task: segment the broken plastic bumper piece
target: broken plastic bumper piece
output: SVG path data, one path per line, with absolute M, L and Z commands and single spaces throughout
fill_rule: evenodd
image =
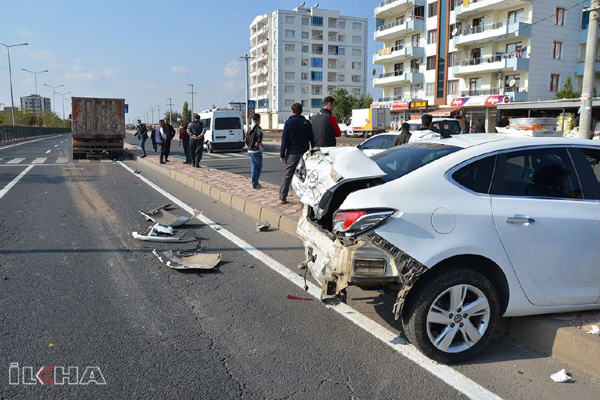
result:
M 153 253 L 162 263 L 171 268 L 181 270 L 195 269 L 210 270 L 215 268 L 221 260 L 221 254 L 208 254 L 196 252 L 179 252 L 175 253 L 171 250 L 167 251 L 160 251 L 154 250 Z
M 150 227 L 147 233 L 143 234 L 136 232 L 132 233 L 133 238 L 144 241 L 168 243 L 178 243 L 198 240 L 196 234 L 193 230 L 189 229 L 178 235 L 175 232 L 172 227 L 165 227 L 157 224 L 151 227 Z
M 177 216 L 167 211 L 163 208 L 159 208 L 148 213 L 141 211 L 140 212 L 146 219 L 147 221 L 151 221 L 160 225 L 170 227 L 177 227 L 181 226 L 185 224 L 191 220 L 196 218 L 202 213 L 199 211 L 194 209 L 194 215 L 190 216 Z

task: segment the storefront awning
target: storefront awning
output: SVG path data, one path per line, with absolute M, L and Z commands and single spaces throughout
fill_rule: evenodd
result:
M 437 110 L 430 113 L 431 116 L 436 117 L 447 117 L 451 115 L 451 113 L 455 112 L 460 110 L 460 108 L 456 107 L 452 108 L 442 108 Z

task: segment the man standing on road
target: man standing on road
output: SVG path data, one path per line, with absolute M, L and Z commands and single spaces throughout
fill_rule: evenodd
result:
M 306 120 L 302 115 L 303 107 L 299 102 L 292 105 L 292 115 L 285 123 L 283 131 L 280 153 L 280 160 L 285 166 L 279 196 L 279 200 L 281 204 L 286 204 L 290 185 L 297 166 L 303 155 L 309 150 L 310 146 L 315 147 L 315 139 L 313 135 L 313 128 L 310 121 Z
M 254 125 L 251 131 L 246 135 L 246 144 L 248 148 L 248 154 L 250 159 L 252 184 L 253 189 L 259 189 L 263 187 L 259 184 L 259 180 L 262 170 L 263 162 L 262 153 L 263 147 L 262 143 L 263 139 L 263 131 L 260 126 L 261 118 L 259 114 L 254 114 L 253 119 Z
M 405 144 L 409 142 L 411 137 L 410 126 L 408 123 L 402 123 L 401 126 L 401 133 L 396 137 L 394 142 L 394 146 L 397 146 Z
M 319 113 L 312 118 L 312 127 L 314 135 L 315 147 L 336 147 L 336 138 L 341 136 L 341 131 L 335 117 L 332 113 L 335 107 L 335 98 L 328 96 L 323 101 L 323 107 Z
M 148 138 L 147 128 L 146 127 L 144 123 L 143 125 L 140 119 L 138 119 L 137 122 L 137 130 L 135 136 L 141 141 L 140 145 L 142 150 L 142 154 L 141 158 L 145 158 L 146 157 L 145 144 Z
M 435 132 L 431 129 L 432 127 L 432 120 L 433 120 L 432 116 L 428 114 L 424 114 L 421 118 L 422 129 L 413 133 L 409 139 L 409 143 L 424 139 L 437 138 L 443 137 L 440 133 Z
M 204 134 L 204 127 L 202 123 L 198 114 L 194 114 L 194 121 L 189 124 L 187 128 L 187 132 L 191 137 L 193 139 L 191 145 L 191 150 L 192 166 L 196 168 L 200 168 L 200 164 L 202 157 L 203 152 Z
M 475 133 L 486 133 L 485 128 L 485 124 L 480 120 L 482 119 L 478 119 L 475 126 Z
M 170 162 L 168 159 L 170 152 L 172 139 L 176 136 L 176 132 L 172 125 L 169 124 L 169 121 L 166 117 L 163 121 L 164 123 L 164 127 L 163 127 L 167 136 L 165 144 L 165 162 Z
M 164 123 L 163 121 L 159 121 L 159 126 L 155 128 L 155 134 L 156 142 L 160 147 L 160 164 L 166 164 L 164 159 L 165 155 L 165 146 L 167 135 L 164 128 Z
M 187 132 L 187 127 L 184 121 L 182 120 L 180 121 L 179 136 L 179 147 L 183 147 L 186 160 L 184 163 L 189 165 L 191 164 L 190 143 L 190 136 Z

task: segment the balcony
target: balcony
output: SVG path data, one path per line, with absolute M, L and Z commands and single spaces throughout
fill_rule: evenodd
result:
M 268 68 L 267 66 L 263 66 L 257 70 L 258 75 L 267 75 L 268 73 Z
M 373 59 L 373 63 L 378 64 L 382 64 L 388 62 L 395 62 L 413 58 L 423 58 L 425 54 L 425 49 L 422 47 L 413 46 L 397 45 L 397 46 L 385 48 L 380 50 L 375 54 Z
M 258 55 L 256 59 L 259 63 L 267 60 L 269 57 L 268 53 L 264 53 L 259 55 Z
M 458 77 L 461 76 L 497 72 L 529 71 L 529 59 L 526 53 L 517 52 L 513 53 L 509 53 L 492 55 L 485 57 L 471 59 L 459 61 L 453 68 L 454 76 Z
M 579 44 L 583 44 L 587 43 L 588 31 L 587 27 L 586 29 L 583 30 L 579 32 L 578 39 Z M 600 34 L 598 35 L 600 36 Z M 598 38 L 600 39 L 600 37 Z
M 405 70 L 400 70 L 392 72 L 379 75 L 374 81 L 373 85 L 376 87 L 380 87 L 384 86 L 401 84 L 405 83 L 422 84 L 424 80 L 424 74 L 420 73 L 418 69 L 409 69 Z
M 268 86 L 268 80 L 265 79 L 265 80 L 258 81 L 256 85 L 255 86 L 259 88 Z
M 416 5 L 425 6 L 426 4 L 426 0 L 384 0 L 377 5 L 374 11 L 375 18 L 383 18 L 399 14 L 406 11 Z
M 264 39 L 266 40 L 262 40 L 257 44 L 256 48 L 257 50 L 269 44 L 268 40 Z
M 524 2 L 530 2 L 533 0 L 456 0 L 455 13 L 456 17 L 461 19 L 483 13 L 503 9 L 521 6 L 522 8 Z
M 380 98 L 379 97 L 378 102 L 382 103 L 382 102 L 401 101 L 405 101 L 410 100 L 401 95 L 399 96 L 388 97 Z
M 576 68 L 576 75 L 578 76 L 582 76 L 584 75 L 585 65 L 585 60 L 581 60 L 577 63 Z M 596 60 L 595 67 L 595 76 L 597 79 L 600 75 L 600 58 L 599 56 Z
M 508 20 L 503 20 L 488 24 L 471 27 L 464 29 L 454 36 L 454 46 L 460 46 L 465 45 L 469 46 L 484 43 L 502 37 L 508 39 L 520 37 L 523 38 L 527 38 L 531 37 L 531 26 L 530 21 L 526 21 L 512 22 Z
M 312 54 L 318 55 L 322 55 L 323 53 L 323 48 L 313 48 L 312 50 Z
M 377 27 L 374 36 L 376 40 L 388 40 L 402 37 L 414 32 L 423 32 L 425 29 L 425 24 L 422 17 L 413 17 L 412 19 L 396 21 Z

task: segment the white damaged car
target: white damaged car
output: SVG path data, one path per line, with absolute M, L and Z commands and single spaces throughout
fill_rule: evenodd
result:
M 298 167 L 292 184 L 305 206 L 297 231 L 305 244 L 306 260 L 303 264 L 321 285 L 323 299 L 343 298 L 348 285 L 368 287 L 380 286 L 398 293 L 394 311 L 410 341 L 426 355 L 441 362 L 457 362 L 471 357 L 484 348 L 499 317 L 595 309 L 600 308 L 600 183 L 600 146 L 591 141 L 561 138 L 520 138 L 485 134 L 455 136 L 448 139 L 432 139 L 393 148 L 370 158 L 357 148 L 326 148 L 309 150 Z

